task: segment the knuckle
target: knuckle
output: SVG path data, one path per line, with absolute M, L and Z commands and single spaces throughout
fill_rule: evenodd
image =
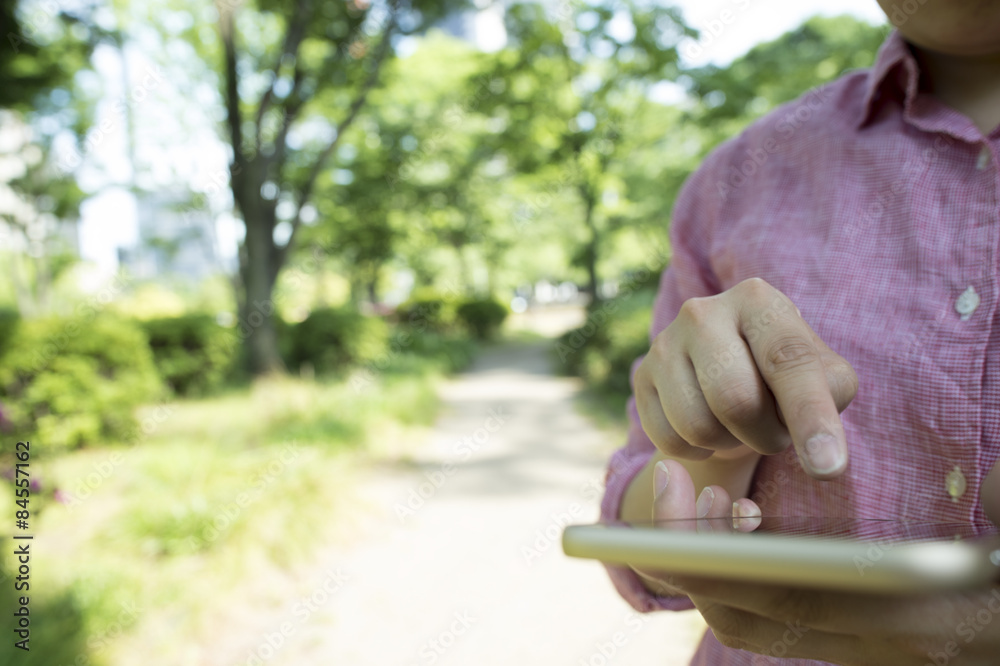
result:
M 812 342 L 804 337 L 793 335 L 781 335 L 770 342 L 764 351 L 764 360 L 771 372 L 791 372 L 813 366 L 817 358 L 817 352 Z
M 713 399 L 716 414 L 725 422 L 740 424 L 753 423 L 762 417 L 765 406 L 763 396 L 754 386 L 743 380 L 733 380 L 722 383 L 715 389 Z
M 859 388 L 859 380 L 856 371 L 847 361 L 839 361 L 827 366 L 828 381 L 839 411 L 844 410 L 856 395 Z
M 667 357 L 675 350 L 677 343 L 674 326 L 671 324 L 657 334 L 651 342 L 649 352 L 641 365 L 647 365 L 647 361 L 651 363 L 657 361 L 661 361 Z
M 741 297 L 749 300 L 758 301 L 769 302 L 773 299 L 774 295 L 777 290 L 764 279 L 757 277 L 753 277 L 742 281 L 732 288 L 733 292 Z
M 726 647 L 734 649 L 744 649 L 748 644 L 746 640 L 751 630 L 745 616 L 719 604 L 704 605 L 700 610 L 703 617 L 718 641 Z
M 689 444 L 696 446 L 710 446 L 726 437 L 728 432 L 713 415 L 702 413 L 688 414 L 687 421 L 678 430 Z
M 669 457 L 684 460 L 697 460 L 705 457 L 704 455 L 700 455 L 696 449 L 683 440 L 677 437 L 667 437 L 653 443 L 657 449 Z
M 677 320 L 687 324 L 692 324 L 697 327 L 704 326 L 714 309 L 714 302 L 712 297 L 697 297 L 688 299 L 682 304 L 679 310 Z

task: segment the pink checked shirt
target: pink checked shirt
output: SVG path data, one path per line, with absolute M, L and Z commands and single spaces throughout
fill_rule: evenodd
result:
M 998 271 L 1000 243 L 1000 127 L 985 138 L 969 119 L 920 90 L 918 65 L 898 32 L 886 40 L 871 71 L 853 72 L 774 111 L 714 151 L 687 182 L 677 202 L 671 224 L 672 264 L 662 277 L 650 334 L 654 337 L 673 320 L 685 299 L 717 294 L 750 277 L 760 277 L 789 296 L 819 336 L 854 366 L 861 384 L 857 396 L 842 415 L 851 457 L 847 472 L 835 481 L 817 482 L 803 473 L 793 451 L 761 460 L 750 492 L 765 514 L 877 518 L 891 516 L 960 521 L 986 521 L 978 497 L 981 481 L 1000 456 L 1000 321 Z M 633 399 L 629 406 L 631 426 L 627 443 L 610 460 L 602 509 L 604 519 L 617 518 L 624 490 L 655 449 L 640 427 Z M 698 666 L 755 666 L 823 663 L 767 657 L 722 647 L 708 631 L 694 659 Z M 629 570 L 610 567 L 616 588 L 637 610 L 691 609 L 690 600 L 653 598 Z

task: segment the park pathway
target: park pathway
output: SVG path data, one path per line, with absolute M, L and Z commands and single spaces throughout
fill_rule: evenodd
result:
M 695 613 L 636 614 L 618 597 L 599 563 L 565 558 L 558 543 L 562 524 L 596 520 L 605 460 L 618 443 L 594 427 L 573 405 L 580 382 L 551 375 L 548 353 L 551 342 L 506 345 L 485 351 L 470 370 L 448 382 L 440 389 L 445 405 L 429 440 L 408 463 L 377 466 L 363 484 L 365 537 L 327 552 L 304 594 L 315 604 L 287 613 L 288 636 L 281 635 L 279 625 L 261 635 L 257 651 L 263 663 L 284 666 L 451 666 L 608 666 L 679 666 L 687 663 L 704 625 Z M 257 663 L 242 656 L 237 666 Z

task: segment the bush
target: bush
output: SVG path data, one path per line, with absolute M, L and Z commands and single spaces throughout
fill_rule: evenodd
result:
M 486 299 L 469 300 L 462 303 L 457 307 L 456 313 L 458 317 L 468 328 L 470 332 L 476 339 L 485 340 L 493 338 L 499 330 L 508 315 L 508 310 L 506 306 L 490 297 Z
M 630 372 L 632 363 L 649 349 L 649 330 L 655 292 L 651 290 L 641 290 L 631 294 L 600 303 L 588 311 L 587 322 L 581 327 L 568 332 L 558 339 L 555 348 L 556 364 L 561 372 L 582 377 L 592 385 L 626 396 L 630 391 Z
M 474 356 L 476 349 L 475 342 L 464 336 L 446 335 L 432 331 L 409 330 L 405 327 L 400 327 L 399 346 L 402 355 L 408 355 L 431 360 L 438 364 L 447 372 L 457 372 L 468 366 Z
M 376 361 L 387 352 L 389 332 L 387 324 L 379 318 L 365 316 L 352 309 L 344 308 L 325 308 L 315 310 L 303 321 L 292 328 L 293 343 L 290 355 L 290 367 L 296 369 L 306 362 L 311 363 L 317 372 L 328 372 L 354 365 L 361 365 Z
M 106 439 L 125 438 L 137 431 L 133 411 L 138 405 L 157 398 L 162 390 L 145 334 L 134 322 L 103 315 L 92 319 L 63 319 L 29 320 L 21 323 L 0 363 L 0 399 L 8 409 L 7 414 L 19 438 L 36 438 L 44 449 L 72 448 Z
M 150 320 L 140 323 L 148 337 L 155 364 L 162 379 L 176 395 L 185 396 L 204 395 L 219 387 L 232 368 L 238 349 L 237 340 L 231 331 L 219 325 L 211 315 L 186 315 L 177 317 Z
M 17 310 L 8 308 L 0 308 L 0 357 L 8 347 L 20 323 L 20 315 Z
M 427 330 L 438 333 L 444 333 L 453 331 L 457 322 L 457 305 L 454 299 L 432 289 L 424 288 L 415 290 L 409 299 L 397 308 L 396 313 L 400 323 L 420 331 Z

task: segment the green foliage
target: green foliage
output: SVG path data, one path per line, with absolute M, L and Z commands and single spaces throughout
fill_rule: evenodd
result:
M 725 67 L 711 65 L 689 72 L 690 90 L 707 103 L 697 111 L 701 122 L 708 125 L 731 119 L 752 119 L 780 104 L 796 98 L 812 88 L 837 78 L 847 70 L 870 66 L 885 35 L 884 29 L 849 16 L 816 17 L 810 19 L 797 28 L 772 41 L 757 45 L 744 55 Z
M 453 331 L 457 321 L 457 301 L 453 297 L 429 288 L 415 289 L 409 299 L 398 307 L 396 313 L 399 322 L 419 331 L 427 330 L 438 333 Z
M 476 351 L 475 342 L 463 335 L 447 334 L 415 327 L 401 326 L 399 334 L 394 338 L 392 345 L 402 352 L 390 370 L 394 371 L 409 370 L 413 364 L 410 359 L 427 359 L 448 373 L 460 371 L 469 365 Z
M 149 343 L 159 375 L 176 395 L 185 396 L 204 395 L 219 387 L 227 376 L 233 365 L 236 350 L 235 337 L 232 331 L 220 326 L 211 315 L 198 314 L 150 320 L 140 323 L 149 338 Z
M 100 38 L 104 36 L 87 14 L 91 7 L 83 2 L 71 9 L 43 3 L 19 2 L 14 0 L 1 0 L 0 5 L 0 24 L 3 28 L 4 55 L 0 60 L 0 108 L 12 108 L 26 110 L 53 106 L 52 97 L 46 95 L 51 89 L 62 86 L 71 87 L 74 74 L 87 66 L 90 53 Z
M 7 308 L 0 308 L 0 358 L 11 342 L 20 324 L 21 319 L 18 310 Z
M 9 409 L 8 414 L 15 430 L 24 438 L 37 438 L 43 451 L 72 448 L 110 439 L 124 439 L 135 433 L 136 423 L 133 412 L 136 407 L 157 397 L 162 389 L 144 333 L 134 322 L 102 315 L 87 319 L 55 319 L 25 321 L 20 325 L 0 363 L 0 398 Z
M 493 298 L 469 300 L 461 303 L 456 310 L 457 316 L 468 328 L 474 337 L 479 340 L 485 340 L 493 338 L 499 330 L 509 313 L 508 307 Z
M 311 363 L 317 372 L 329 372 L 343 370 L 351 366 L 373 363 L 388 352 L 389 326 L 379 318 L 365 316 L 350 308 L 323 308 L 315 310 L 303 321 L 294 327 L 292 334 L 293 342 L 291 356 L 291 366 L 296 369 L 306 362 Z
M 626 295 L 602 302 L 589 312 L 586 323 L 581 327 L 568 332 L 558 339 L 555 347 L 556 365 L 562 373 L 582 376 L 589 384 L 619 395 L 627 395 L 630 391 L 630 372 L 633 362 L 649 350 L 649 330 L 655 290 L 641 289 Z

